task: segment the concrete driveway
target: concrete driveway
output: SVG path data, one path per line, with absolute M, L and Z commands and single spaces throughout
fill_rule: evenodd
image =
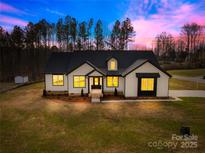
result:
M 205 90 L 169 90 L 169 96 L 174 97 L 205 97 Z

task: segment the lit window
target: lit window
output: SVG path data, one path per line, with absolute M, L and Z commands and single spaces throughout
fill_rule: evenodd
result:
M 85 76 L 74 76 L 74 88 L 80 88 L 85 87 Z
M 154 79 L 152 78 L 142 78 L 141 81 L 141 91 L 153 91 L 154 89 Z
M 98 78 L 94 78 L 94 85 L 99 85 L 99 83 Z
M 107 87 L 118 87 L 118 82 L 119 78 L 115 76 L 110 76 L 108 77 L 107 78 Z
M 52 76 L 53 80 L 53 85 L 56 86 L 63 86 L 64 84 L 64 76 L 62 75 L 54 75 Z
M 116 61 L 114 60 L 113 59 L 110 63 L 110 70 L 116 70 Z

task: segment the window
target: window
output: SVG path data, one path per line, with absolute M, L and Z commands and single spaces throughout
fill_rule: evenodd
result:
M 85 87 L 85 76 L 74 76 L 74 88 L 81 88 Z
M 142 78 L 141 81 L 141 91 L 153 91 L 154 89 L 154 78 Z
M 108 70 L 117 70 L 117 60 L 113 58 L 109 60 L 108 63 Z
M 116 68 L 116 63 L 113 59 L 110 64 L 110 70 L 115 70 Z
M 99 85 L 99 78 L 95 77 L 94 78 L 94 85 Z
M 110 76 L 108 77 L 107 78 L 107 87 L 118 87 L 118 82 L 119 78 L 115 76 Z
M 64 84 L 64 76 L 62 75 L 53 75 L 52 77 L 53 81 L 52 79 L 52 84 L 55 86 L 63 86 Z

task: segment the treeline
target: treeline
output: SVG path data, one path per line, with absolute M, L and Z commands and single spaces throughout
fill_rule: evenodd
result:
M 181 31 L 179 37 L 177 38 L 166 32 L 163 32 L 156 37 L 155 40 L 156 44 L 155 53 L 161 61 L 163 61 L 166 63 L 173 62 L 171 63 L 176 62 L 186 64 L 186 67 L 192 68 L 201 67 L 205 67 L 205 27 L 197 24 L 195 23 L 191 23 L 189 24 L 185 24 L 182 28 L 181 26 Z
M 101 20 L 98 20 L 94 25 L 94 21 L 92 18 L 88 21 L 79 22 L 75 18 L 67 15 L 64 19 L 60 18 L 56 23 L 50 23 L 44 19 L 43 19 L 36 23 L 29 22 L 27 26 L 24 27 L 14 26 L 13 30 L 9 33 L 0 26 L 0 81 L 13 81 L 15 75 L 28 75 L 30 80 L 38 80 L 43 79 L 43 73 L 46 61 L 49 55 L 52 51 L 65 52 L 69 52 L 77 50 L 89 50 L 120 49 L 122 50 L 127 49 L 127 45 L 131 40 L 134 34 L 134 30 L 130 19 L 128 18 L 121 22 L 117 20 L 114 25 L 111 33 L 108 37 L 104 35 L 103 25 Z

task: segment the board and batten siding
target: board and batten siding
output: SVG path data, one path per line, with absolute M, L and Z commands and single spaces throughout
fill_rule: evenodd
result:
M 54 86 L 52 83 L 52 74 L 45 74 L 45 87 L 46 91 L 68 91 L 68 87 L 67 80 L 68 82 L 67 78 L 67 75 L 64 75 L 64 85 L 62 86 Z
M 130 73 L 126 75 L 125 80 L 125 97 L 137 97 L 138 93 L 138 78 L 136 77 L 136 73 L 159 73 L 161 77 L 157 78 L 157 87 L 156 96 L 159 97 L 165 97 L 169 96 L 168 91 L 168 86 L 169 76 L 151 64 L 152 63 L 147 62 L 141 66 Z
M 85 63 L 70 73 L 68 75 L 68 80 L 69 94 L 79 94 L 81 93 L 81 89 L 83 89 L 84 94 L 85 93 L 88 93 L 88 77 L 85 78 L 86 81 L 85 86 L 84 88 L 78 88 L 74 88 L 73 82 L 74 82 L 73 80 L 74 76 L 82 75 L 84 76 L 93 70 L 93 66 L 92 68 L 89 64 Z

